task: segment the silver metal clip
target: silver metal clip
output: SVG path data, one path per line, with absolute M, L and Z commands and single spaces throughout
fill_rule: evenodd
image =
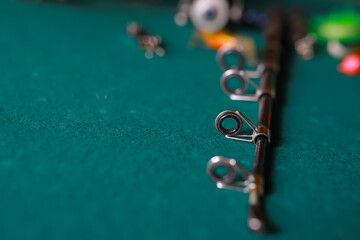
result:
M 215 181 L 218 188 L 223 189 L 227 189 L 247 193 L 256 188 L 255 179 L 254 175 L 246 168 L 237 161 L 235 159 L 231 159 L 220 156 L 215 156 L 209 160 L 207 168 L 207 172 L 210 177 Z M 223 172 L 220 171 L 223 170 Z
M 270 143 L 270 131 L 267 127 L 263 126 L 257 126 L 248 118 L 242 113 L 239 111 L 227 110 L 220 113 L 217 117 L 215 121 L 215 126 L 217 130 L 227 138 L 240 141 L 257 143 L 256 142 L 257 137 L 261 136 L 265 136 Z M 228 129 L 223 126 L 223 121 L 228 118 L 232 118 L 236 121 L 236 125 L 234 128 Z M 244 121 L 248 124 L 253 131 L 252 135 L 240 134 L 243 127 Z

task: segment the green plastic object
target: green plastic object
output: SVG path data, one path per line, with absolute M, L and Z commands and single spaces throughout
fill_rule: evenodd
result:
M 312 24 L 312 31 L 316 34 L 317 38 L 320 42 L 335 40 L 345 44 L 351 44 L 360 42 L 360 14 L 354 10 L 345 10 L 347 11 L 336 12 L 330 14 L 326 16 L 320 16 L 313 19 Z

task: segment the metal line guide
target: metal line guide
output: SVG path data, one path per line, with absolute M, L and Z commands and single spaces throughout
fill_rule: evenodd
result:
M 272 105 L 275 95 L 274 86 L 277 73 L 281 47 L 282 31 L 282 16 L 279 9 L 273 9 L 269 15 L 269 22 L 265 29 L 266 35 L 266 46 L 264 50 L 264 60 L 263 64 L 259 64 L 255 71 L 244 70 L 246 58 L 243 49 L 239 46 L 225 46 L 219 49 L 217 56 L 218 61 L 220 65 L 225 71 L 221 78 L 221 87 L 226 94 L 233 100 L 248 101 L 257 101 L 259 105 L 258 125 L 254 124 L 249 118 L 239 111 L 227 110 L 220 113 L 215 120 L 215 126 L 217 130 L 227 138 L 240 141 L 249 142 L 253 142 L 256 147 L 255 154 L 254 168 L 252 172 L 240 164 L 237 160 L 220 156 L 216 156 L 210 159 L 207 168 L 208 175 L 215 181 L 218 188 L 233 190 L 250 194 L 249 199 L 249 210 L 248 225 L 250 229 L 256 232 L 262 232 L 266 231 L 266 217 L 261 202 L 263 191 L 263 172 L 267 146 L 270 142 L 270 125 Z M 235 54 L 239 59 L 238 64 L 234 66 L 229 66 L 224 58 L 230 54 Z M 228 129 L 223 126 L 223 121 L 228 118 L 233 118 L 236 122 L 236 126 L 232 128 Z M 241 87 L 233 90 L 229 85 L 230 78 L 237 78 L 241 83 Z M 248 134 L 241 132 L 245 122 L 251 129 L 253 134 Z M 251 85 L 255 88 L 255 93 L 248 92 L 248 86 Z M 218 172 L 221 168 L 225 169 L 225 173 Z M 260 79 L 258 84 L 256 79 Z

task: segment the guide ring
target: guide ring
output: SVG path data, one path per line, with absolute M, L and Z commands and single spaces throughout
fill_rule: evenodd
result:
M 226 110 L 226 111 L 221 112 L 217 117 L 215 121 L 215 126 L 218 131 L 222 134 L 226 136 L 232 136 L 238 134 L 241 130 L 243 126 L 244 123 L 242 118 L 234 111 L 230 110 Z M 235 120 L 236 121 L 236 125 L 234 128 L 228 129 L 222 126 L 224 120 L 228 118 L 231 118 Z
M 246 59 L 243 48 L 242 47 L 238 45 L 234 46 L 225 45 L 219 49 L 217 53 L 217 59 L 219 64 L 223 70 L 234 69 L 239 70 L 243 70 L 245 66 Z M 231 66 L 228 64 L 225 58 L 228 55 L 232 55 L 230 54 L 235 54 L 239 59 L 239 60 L 238 64 Z
M 219 182 L 226 185 L 231 184 L 234 182 L 238 174 L 238 168 L 236 160 L 217 156 L 215 157 L 214 157 L 209 161 L 207 170 L 208 174 L 214 181 L 218 183 Z M 221 175 L 216 172 L 217 168 L 220 168 L 218 167 L 223 167 L 227 169 L 227 173 L 225 175 Z
M 248 82 L 247 78 L 238 71 L 234 69 L 230 69 L 226 71 L 225 71 L 221 78 L 220 85 L 224 92 L 230 96 L 235 95 L 243 95 L 246 91 L 248 87 Z M 241 87 L 239 88 L 234 89 L 234 90 L 230 88 L 229 84 L 229 80 L 234 77 L 237 78 L 240 82 L 241 83 Z

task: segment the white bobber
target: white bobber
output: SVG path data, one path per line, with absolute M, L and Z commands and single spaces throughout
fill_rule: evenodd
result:
M 230 18 L 230 7 L 228 1 L 224 0 L 196 0 L 191 6 L 190 13 L 190 17 L 193 24 L 197 29 L 201 31 L 205 31 L 213 33 L 217 32 L 223 29 L 227 24 Z

